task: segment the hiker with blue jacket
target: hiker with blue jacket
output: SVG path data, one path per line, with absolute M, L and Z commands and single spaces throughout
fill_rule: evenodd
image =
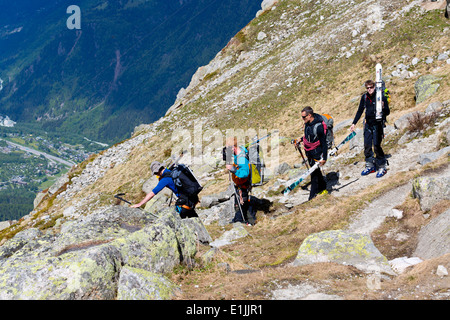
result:
M 364 144 L 365 168 L 360 174 L 364 176 L 377 171 L 376 177 L 379 178 L 385 175 L 387 171 L 386 166 L 387 162 L 386 157 L 381 145 L 384 135 L 383 130 L 386 118 L 390 113 L 387 97 L 382 93 L 382 106 L 383 120 L 376 120 L 376 88 L 374 80 L 366 80 L 365 85 L 367 92 L 362 95 L 358 109 L 350 129 L 353 132 L 357 123 L 365 110 L 364 131 Z
M 226 162 L 226 167 L 229 171 L 231 175 L 231 178 L 234 184 L 235 204 L 234 202 L 235 215 L 232 221 L 233 223 L 238 222 L 253 224 L 255 223 L 256 218 L 250 203 L 251 199 L 249 193 L 251 186 L 250 164 L 249 163 L 248 152 L 244 146 L 238 146 L 236 137 L 231 137 L 227 139 L 223 157 Z
M 154 161 L 150 166 L 152 173 L 158 177 L 159 181 L 156 187 L 152 191 L 148 193 L 142 201 L 137 204 L 131 206 L 132 208 L 136 208 L 140 207 L 152 199 L 156 195 L 164 188 L 166 187 L 172 191 L 176 195 L 177 199 L 175 205 L 176 210 L 180 215 L 182 219 L 195 217 L 199 217 L 198 216 L 195 210 L 195 206 L 199 201 L 198 195 L 188 195 L 183 188 L 176 187 L 174 180 L 171 175 L 171 170 L 167 169 L 158 161 Z
M 304 122 L 304 135 L 301 140 L 310 166 L 314 166 L 316 162 L 320 163 L 318 168 L 311 173 L 311 187 L 308 201 L 317 196 L 317 194 L 324 194 L 328 193 L 325 179 L 322 174 L 320 167 L 326 163 L 328 154 L 328 147 L 326 139 L 326 126 L 321 115 L 315 113 L 311 107 L 307 106 L 302 110 L 301 115 Z

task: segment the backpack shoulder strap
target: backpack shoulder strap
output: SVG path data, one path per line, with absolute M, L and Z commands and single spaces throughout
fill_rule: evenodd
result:
M 323 122 L 316 123 L 313 128 L 313 132 L 316 139 L 317 135 L 317 128 L 320 126 L 318 125 L 323 125 L 324 131 L 325 136 L 327 131 L 327 126 L 324 120 L 321 121 Z
M 166 170 L 165 169 L 163 173 L 160 177 L 159 180 L 160 180 L 166 177 L 172 177 L 172 172 L 170 172 Z

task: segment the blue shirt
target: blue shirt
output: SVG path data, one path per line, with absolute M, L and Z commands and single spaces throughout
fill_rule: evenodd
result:
M 237 169 L 235 173 L 234 174 L 239 178 L 244 178 L 248 177 L 250 173 L 249 168 L 249 161 L 246 156 L 247 151 L 245 147 L 241 146 L 240 147 L 241 152 L 238 155 L 234 155 L 234 161 L 236 165 L 237 163 Z
M 173 179 L 169 176 L 165 176 L 159 180 L 159 182 L 155 188 L 152 191 L 155 195 L 159 193 L 164 187 L 166 187 L 173 191 L 178 198 L 179 196 L 178 191 L 174 183 Z M 166 168 L 163 172 L 163 176 L 166 173 L 171 173 L 171 171 L 167 169 Z

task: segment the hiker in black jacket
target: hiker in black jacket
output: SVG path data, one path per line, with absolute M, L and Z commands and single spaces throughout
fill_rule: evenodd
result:
M 390 114 L 387 98 L 383 93 L 382 98 L 382 106 L 383 120 L 376 120 L 376 93 L 375 82 L 372 80 L 366 80 L 365 85 L 367 92 L 362 95 L 358 109 L 352 124 L 350 130 L 354 131 L 356 125 L 365 110 L 364 131 L 364 147 L 365 161 L 366 163 L 365 168 L 361 173 L 361 175 L 367 175 L 378 170 L 376 177 L 378 178 L 384 176 L 386 173 L 386 158 L 383 150 L 381 146 L 382 140 L 384 136 L 383 129 L 386 117 Z M 373 156 L 375 152 L 375 160 Z
M 305 107 L 301 113 L 304 124 L 304 136 L 302 141 L 308 161 L 310 166 L 313 166 L 318 161 L 322 167 L 327 162 L 328 149 L 326 139 L 326 134 L 323 122 L 323 118 L 319 115 L 314 113 L 312 107 Z M 319 167 L 311 175 L 311 188 L 309 197 L 309 201 L 318 194 L 323 194 L 327 193 L 325 180 Z

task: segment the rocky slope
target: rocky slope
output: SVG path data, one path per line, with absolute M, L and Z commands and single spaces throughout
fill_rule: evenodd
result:
M 450 66 L 448 42 L 450 26 L 439 6 L 432 10 L 422 1 L 285 1 L 273 2 L 250 23 L 207 65 L 197 71 L 188 87 L 182 90 L 167 115 L 154 123 L 137 127 L 133 136 L 78 165 L 45 194 L 33 212 L 1 231 L 0 296 L 5 299 L 364 299 L 448 299 L 449 240 L 448 229 L 449 219 L 449 160 Z M 335 138 L 339 142 L 347 133 L 366 79 L 374 77 L 374 66 L 378 61 L 384 65 L 386 83 L 393 96 L 384 145 L 390 164 L 388 174 L 380 179 L 359 176 L 363 165 L 361 128 L 353 141 L 327 162 L 323 170 L 327 175 L 330 194 L 307 202 L 308 186 L 300 187 L 287 197 L 279 194 L 286 182 L 304 172 L 300 157 L 288 141 L 301 135 L 299 112 L 303 106 L 310 105 L 317 111 L 331 113 L 335 119 Z M 247 140 L 272 133 L 262 144 L 266 166 L 266 183 L 252 190 L 259 220 L 254 227 L 229 224 L 232 217 L 228 177 L 220 153 L 225 137 L 232 132 Z M 181 221 L 168 207 L 171 193 L 163 193 L 143 211 L 117 206 L 114 195 L 122 192 L 132 202 L 138 202 L 156 182 L 150 173 L 149 164 L 154 160 L 170 162 L 181 150 L 189 151 L 182 159 L 190 165 L 204 186 L 198 211 L 200 219 Z

